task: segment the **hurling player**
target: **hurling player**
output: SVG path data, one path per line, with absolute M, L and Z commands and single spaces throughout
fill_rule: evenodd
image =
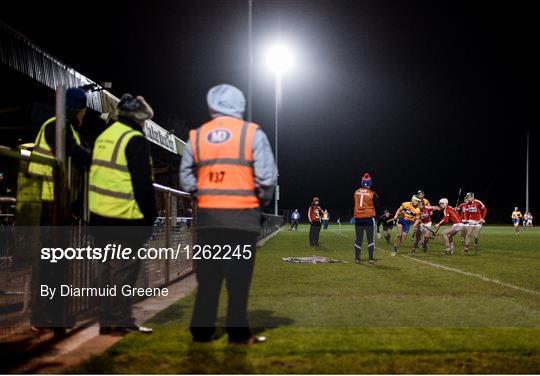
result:
M 413 232 L 413 235 L 420 222 L 420 213 L 421 211 L 419 205 L 422 200 L 415 195 L 409 202 L 403 202 L 402 204 L 396 212 L 393 219 L 394 223 L 397 223 L 397 232 L 393 249 L 392 256 L 396 255 L 402 243 L 406 238 L 410 228 Z
M 466 219 L 465 207 L 468 199 L 464 198 L 464 201 L 455 208 L 457 213 L 461 216 L 462 221 L 465 221 Z M 467 231 L 465 227 L 461 232 L 461 244 L 465 244 L 466 233 Z
M 479 200 L 475 199 L 473 192 L 468 192 L 465 197 L 465 204 L 462 210 L 465 215 L 465 223 L 467 223 L 465 244 L 465 252 L 469 251 L 471 236 L 474 238 L 474 249 L 476 253 L 478 251 L 479 235 L 487 213 L 487 207 Z
M 432 224 L 431 216 L 434 210 L 439 210 L 439 208 L 437 207 L 430 206 L 428 201 L 425 198 L 419 205 L 421 210 L 420 219 L 421 223 L 414 235 L 413 244 L 413 249 L 411 250 L 411 254 L 414 254 L 418 245 L 424 252 L 428 252 L 428 243 L 431 236 L 434 232 L 431 228 Z M 429 205 L 425 205 L 426 200 Z
M 459 232 L 462 231 L 465 226 L 461 218 L 458 214 L 454 208 L 448 205 L 448 199 L 443 198 L 439 200 L 439 204 L 440 208 L 443 212 L 443 219 L 439 223 L 435 225 L 435 230 L 437 231 L 441 225 L 452 222 L 452 226 L 445 230 L 443 233 L 444 241 L 445 239 L 446 250 L 444 254 L 453 254 L 454 252 L 453 236 Z
M 519 225 L 522 218 L 523 217 L 521 212 L 519 211 L 518 207 L 515 207 L 514 211 L 512 213 L 511 217 L 515 228 L 515 232 L 516 236 L 519 235 L 520 231 Z

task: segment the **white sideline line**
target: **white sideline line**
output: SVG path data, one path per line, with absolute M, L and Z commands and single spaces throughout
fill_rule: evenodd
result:
M 261 247 L 269 240 L 277 235 L 283 230 L 285 226 L 281 226 L 280 228 L 263 238 L 258 241 L 256 245 L 258 246 L 256 247 Z
M 504 282 L 475 273 L 468 272 L 455 268 L 449 267 L 442 265 L 429 262 L 405 255 L 399 255 L 402 257 L 433 266 L 437 268 L 443 269 L 449 271 L 451 271 L 465 275 L 478 278 L 482 280 L 490 282 L 510 288 L 524 292 L 531 293 L 531 294 L 540 295 L 540 292 L 534 290 L 530 290 Z
M 506 287 L 514 289 L 520 291 L 540 296 L 540 292 L 538 291 L 528 289 L 517 286 L 495 279 L 484 276 L 476 273 L 468 272 L 455 268 L 449 267 L 442 265 L 429 262 L 405 255 L 398 255 L 404 258 L 416 261 L 422 263 L 427 264 L 436 268 L 454 272 L 468 276 L 478 278 L 484 281 L 490 282 Z M 352 237 L 330 230 L 333 232 L 341 236 L 348 238 L 352 238 Z M 388 252 L 387 250 L 376 247 L 375 248 L 379 250 Z

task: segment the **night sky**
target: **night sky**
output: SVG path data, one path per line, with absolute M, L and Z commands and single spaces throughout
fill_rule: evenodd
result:
M 524 3 L 333 1 L 254 1 L 253 29 L 254 63 L 253 118 L 274 142 L 274 77 L 264 64 L 265 50 L 278 36 L 295 50 L 297 66 L 284 77 L 279 133 L 279 160 L 282 209 L 300 208 L 304 212 L 315 194 L 332 215 L 348 221 L 352 212 L 352 195 L 367 170 L 372 176 L 383 207 L 394 210 L 420 188 L 433 203 L 446 196 L 454 205 L 459 188 L 472 192 L 488 206 L 490 220 L 507 221 L 514 206 L 525 207 L 525 129 L 531 129 L 531 209 L 538 208 L 538 131 L 532 126 L 539 121 L 532 102 L 533 73 L 539 62 L 533 56 L 538 43 L 532 27 L 537 23 L 535 12 Z M 204 95 L 213 84 L 232 83 L 247 93 L 248 60 L 247 1 L 94 1 L 81 3 L 39 2 L 30 7 L 23 1 L 2 10 L 1 19 L 33 40 L 41 47 L 97 82 L 112 81 L 115 95 L 127 92 L 144 95 L 156 111 L 156 122 L 164 126 L 174 120 L 192 129 L 209 120 Z M 28 17 L 27 9 L 32 8 L 34 17 Z M 54 19 L 60 13 L 63 21 Z

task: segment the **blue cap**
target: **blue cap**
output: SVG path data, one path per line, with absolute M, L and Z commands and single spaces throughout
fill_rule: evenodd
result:
M 79 88 L 69 88 L 66 92 L 66 106 L 72 109 L 79 110 L 87 107 L 87 99 L 86 94 L 84 90 Z

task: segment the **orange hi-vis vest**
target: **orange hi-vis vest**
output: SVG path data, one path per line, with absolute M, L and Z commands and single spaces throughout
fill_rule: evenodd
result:
M 260 206 L 256 192 L 253 165 L 253 156 L 252 149 L 255 132 L 259 127 L 255 124 L 231 117 L 223 116 L 214 119 L 195 130 L 190 131 L 190 137 L 197 173 L 197 202 L 199 208 L 218 209 L 252 209 Z
M 354 210 L 354 218 L 370 218 L 375 216 L 374 197 L 374 193 L 371 189 L 367 188 L 360 188 L 354 192 L 354 201 L 355 205 Z

